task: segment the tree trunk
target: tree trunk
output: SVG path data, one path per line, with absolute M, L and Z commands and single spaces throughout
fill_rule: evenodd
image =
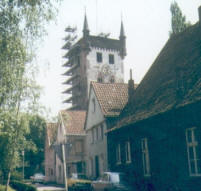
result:
M 10 181 L 11 171 L 9 170 L 7 181 L 6 187 L 6 191 L 8 191 L 8 189 Z

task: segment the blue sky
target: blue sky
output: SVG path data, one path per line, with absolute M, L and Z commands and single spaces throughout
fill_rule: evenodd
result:
M 51 116 L 55 116 L 59 110 L 69 107 L 65 105 L 61 103 L 66 97 L 61 92 L 66 88 L 62 83 L 65 78 L 61 75 L 66 69 L 61 66 L 66 61 L 62 57 L 65 52 L 61 48 L 64 44 L 64 40 L 65 34 L 64 29 L 69 25 L 77 27 L 79 38 L 82 34 L 85 7 L 89 25 L 90 33 L 94 35 L 101 33 L 99 32 L 110 33 L 110 38 L 119 38 L 121 15 L 122 15 L 126 37 L 127 37 L 127 56 L 124 61 L 125 75 L 125 82 L 128 82 L 129 72 L 129 68 L 133 69 L 133 76 L 136 82 L 139 83 L 165 44 L 169 37 L 169 32 L 171 28 L 171 19 L 170 8 L 171 0 L 141 0 L 139 1 L 133 0 L 63 0 L 59 8 L 59 10 L 56 23 L 51 23 L 47 28 L 48 35 L 44 39 L 39 46 L 37 57 L 37 62 L 39 69 L 37 77 L 37 81 L 43 88 L 41 99 L 42 104 L 51 110 L 49 114 Z M 201 4 L 201 0 L 177 0 L 177 2 L 189 22 L 194 23 L 198 21 L 198 8 Z

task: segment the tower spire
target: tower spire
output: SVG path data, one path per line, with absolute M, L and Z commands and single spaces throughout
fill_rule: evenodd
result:
M 89 36 L 89 29 L 87 19 L 86 12 L 86 8 L 85 11 L 85 15 L 84 20 L 83 33 L 84 38 L 85 37 Z
M 121 49 L 120 50 L 120 55 L 122 58 L 123 59 L 126 55 L 126 38 L 124 30 L 124 27 L 123 22 L 121 17 L 121 21 L 120 36 L 119 37 Z
M 120 38 L 124 37 L 125 39 L 124 27 L 123 22 L 121 19 L 121 24 L 120 33 L 120 37 L 118 38 Z

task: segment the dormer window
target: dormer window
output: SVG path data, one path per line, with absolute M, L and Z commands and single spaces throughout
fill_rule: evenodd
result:
M 102 63 L 102 53 L 98 52 L 97 52 L 96 57 L 97 55 L 97 61 L 98 63 Z
M 109 54 L 109 64 L 114 64 L 114 55 L 113 54 Z

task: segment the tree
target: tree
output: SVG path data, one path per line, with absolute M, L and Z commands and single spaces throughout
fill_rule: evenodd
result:
M 192 24 L 190 22 L 186 22 L 186 17 L 183 15 L 181 10 L 176 2 L 173 2 L 170 7 L 170 12 L 171 10 L 172 17 L 171 21 L 172 31 L 170 31 L 170 35 L 173 35 L 179 33 L 183 31 Z
M 34 80 L 27 74 L 27 70 L 31 64 L 33 58 L 37 40 L 42 37 L 45 31 L 45 24 L 54 18 L 56 11 L 55 6 L 52 4 L 61 1 L 59 0 L 1 0 L 0 3 L 0 149 L 2 154 L 1 156 L 0 169 L 3 173 L 4 178 L 7 179 L 7 190 L 8 188 L 11 173 L 18 163 L 19 159 L 19 154 L 22 148 L 29 145 L 29 141 L 27 141 L 25 136 L 29 130 L 26 114 L 22 113 L 25 105 L 33 105 L 26 102 L 36 103 L 38 96 L 38 88 L 35 84 Z
M 43 172 L 44 170 L 43 164 L 44 160 L 44 158 L 45 136 L 46 123 L 45 121 L 41 116 L 37 115 L 30 115 L 29 118 L 29 126 L 30 132 L 26 135 L 26 139 L 34 145 L 34 147 L 30 147 L 25 150 L 25 162 L 27 163 L 28 167 L 26 174 L 29 176 L 33 174 L 34 172 L 38 171 Z

